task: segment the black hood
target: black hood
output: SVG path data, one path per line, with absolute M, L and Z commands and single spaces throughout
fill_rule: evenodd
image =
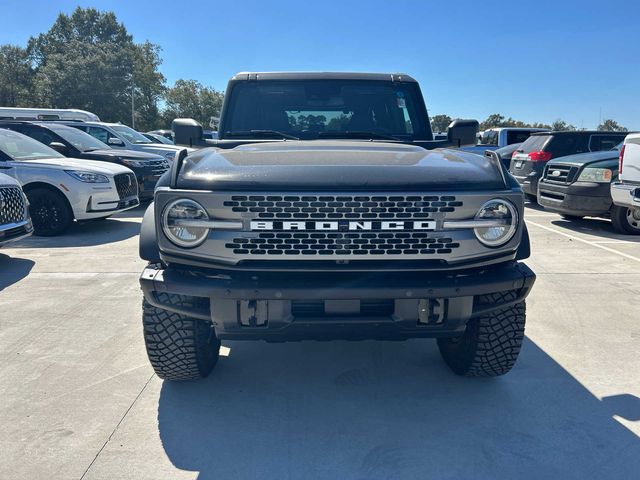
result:
M 139 160 L 143 161 L 145 160 L 154 161 L 165 159 L 162 156 L 155 154 L 132 150 L 118 149 L 114 149 L 100 149 L 83 152 L 83 157 L 89 158 L 93 155 L 96 158 L 115 157 L 123 159 Z
M 473 190 L 492 190 L 505 188 L 501 173 L 490 160 L 478 155 L 450 149 L 427 150 L 413 145 L 364 141 L 316 141 L 285 141 L 242 145 L 230 150 L 211 148 L 200 150 L 188 156 L 177 180 L 177 188 L 204 190 L 360 190 L 452 190 L 456 189 Z

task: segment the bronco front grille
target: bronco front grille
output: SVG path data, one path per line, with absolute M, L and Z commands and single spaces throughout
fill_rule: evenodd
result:
M 234 254 L 269 255 L 330 255 L 334 256 L 347 255 L 411 255 L 448 254 L 461 245 L 450 238 L 441 234 L 421 232 L 352 232 L 348 233 L 332 232 L 270 232 L 259 234 L 255 237 L 237 237 L 231 242 L 225 244 L 226 248 L 232 250 Z
M 20 188 L 18 187 L 11 186 L 9 187 L 0 187 L 0 225 L 4 225 L 21 222 L 21 221 L 25 220 L 25 204 L 24 197 Z
M 455 196 L 389 195 L 356 195 L 352 196 L 318 195 L 283 196 L 257 195 L 239 196 L 232 196 L 230 200 L 225 201 L 223 205 L 231 208 L 233 212 L 254 214 L 256 218 L 265 219 L 346 219 L 350 220 L 367 219 L 426 219 L 439 212 L 454 212 L 456 207 L 462 206 L 463 202 L 457 201 Z
M 121 174 L 115 175 L 114 179 L 116 186 L 117 191 L 120 199 L 125 199 L 134 196 L 138 196 L 138 191 L 137 180 L 134 174 L 130 173 Z

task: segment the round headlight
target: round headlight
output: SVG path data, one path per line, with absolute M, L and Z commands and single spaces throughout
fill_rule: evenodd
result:
M 163 230 L 168 239 L 173 243 L 181 247 L 192 248 L 201 244 L 207 237 L 209 230 L 207 227 L 194 226 L 190 224 L 194 221 L 205 221 L 209 219 L 207 212 L 199 203 L 189 199 L 179 199 L 168 204 L 165 208 L 163 214 Z
M 514 205 L 505 200 L 497 199 L 493 199 L 484 204 L 479 210 L 475 218 L 477 220 L 483 220 L 494 221 L 495 225 L 484 227 L 476 227 L 474 230 L 476 236 L 480 242 L 489 247 L 497 247 L 509 242 L 515 233 L 518 223 L 518 212 Z

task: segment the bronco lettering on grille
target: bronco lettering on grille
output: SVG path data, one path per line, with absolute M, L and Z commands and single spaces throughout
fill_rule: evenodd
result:
M 250 226 L 251 230 L 294 230 L 303 231 L 307 230 L 324 231 L 337 231 L 378 230 L 419 230 L 428 231 L 435 230 L 436 226 L 436 221 L 312 221 L 261 221 L 251 221 Z

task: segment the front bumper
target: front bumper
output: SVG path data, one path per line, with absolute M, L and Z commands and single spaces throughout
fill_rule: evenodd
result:
M 0 225 L 0 245 L 10 242 L 19 240 L 28 236 L 33 233 L 33 227 L 32 223 L 30 219 L 25 220 L 18 223 L 7 224 L 5 225 Z
M 610 192 L 610 184 L 606 183 L 584 182 L 577 182 L 570 184 L 559 184 L 551 182 L 546 182 L 543 178 L 538 184 L 538 203 L 546 209 L 564 214 L 578 216 L 604 216 L 608 214 L 612 205 L 612 200 Z
M 633 208 L 640 208 L 640 185 L 637 185 L 619 182 L 615 182 L 611 184 L 610 193 L 614 204 L 622 207 Z
M 511 262 L 488 269 L 460 272 L 415 273 L 307 274 L 267 274 L 263 275 L 195 270 L 185 271 L 171 267 L 164 269 L 149 264 L 139 280 L 146 300 L 156 307 L 184 315 L 212 321 L 218 336 L 223 339 L 245 339 L 275 341 L 314 339 L 401 339 L 425 337 L 455 336 L 463 332 L 469 319 L 524 300 L 535 281 L 535 275 L 524 263 Z M 506 304 L 487 301 L 487 294 L 514 291 L 513 299 Z

